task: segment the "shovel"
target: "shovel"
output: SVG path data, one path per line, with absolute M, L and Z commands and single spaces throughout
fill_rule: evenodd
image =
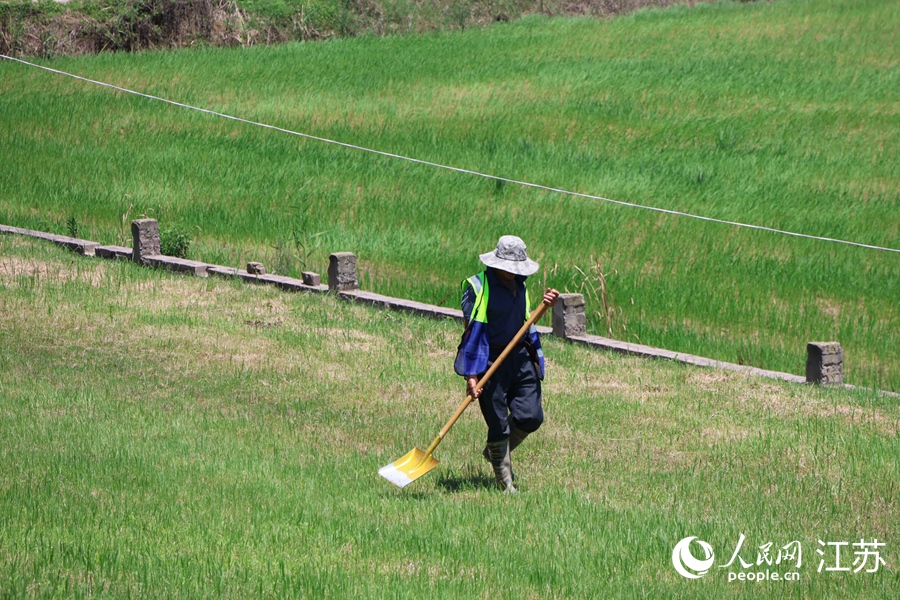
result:
M 433 453 L 444 437 L 473 400 L 475 400 L 470 393 L 434 439 L 426 451 L 415 448 L 398 460 L 380 469 L 379 474 L 395 485 L 402 488 L 408 485 L 431 470 L 439 464 L 438 460 L 433 457 Z M 543 302 L 533 311 L 530 317 L 476 385 L 476 391 L 483 388 L 508 355 L 519 342 L 528 330 L 544 313 L 548 305 Z

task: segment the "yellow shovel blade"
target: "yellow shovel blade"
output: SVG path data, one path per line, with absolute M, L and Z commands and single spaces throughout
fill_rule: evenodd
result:
M 402 488 L 411 483 L 438 465 L 439 461 L 432 456 L 426 456 L 425 452 L 417 448 L 415 448 L 400 459 L 380 469 L 379 474 L 395 485 Z

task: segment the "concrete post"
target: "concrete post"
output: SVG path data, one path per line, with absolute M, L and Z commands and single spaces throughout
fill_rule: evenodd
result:
M 357 256 L 349 252 L 338 252 L 330 255 L 330 263 L 328 271 L 328 286 L 330 291 L 339 291 L 359 289 L 357 277 Z
M 153 219 L 140 219 L 132 221 L 132 235 L 133 239 L 132 256 L 132 260 L 140 264 L 147 264 L 147 257 L 161 254 L 160 239 L 158 224 L 157 220 Z
M 552 326 L 554 335 L 565 338 L 573 336 L 580 336 L 586 334 L 586 325 L 585 302 L 582 294 L 569 293 L 571 294 L 561 294 L 553 310 Z
M 806 366 L 806 380 L 810 383 L 833 384 L 843 384 L 843 350 L 838 342 L 810 342 L 807 346 L 808 355 Z

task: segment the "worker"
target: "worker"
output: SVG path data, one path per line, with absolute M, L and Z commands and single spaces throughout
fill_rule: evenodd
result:
M 519 237 L 507 235 L 500 238 L 495 250 L 481 255 L 480 259 L 487 269 L 463 281 L 462 308 L 466 324 L 454 366 L 456 373 L 466 378 L 467 392 L 479 401 L 482 414 L 488 427 L 487 442 L 482 456 L 492 465 L 499 487 L 506 493 L 516 493 L 510 455 L 527 437 L 541 426 L 544 417 L 541 401 L 541 382 L 544 376 L 544 358 L 538 333 L 533 325 L 481 390 L 476 390 L 477 383 L 530 317 L 530 305 L 526 283 L 527 277 L 538 271 L 540 265 L 527 257 L 526 245 Z M 558 299 L 559 291 L 547 288 L 542 300 L 551 308 Z

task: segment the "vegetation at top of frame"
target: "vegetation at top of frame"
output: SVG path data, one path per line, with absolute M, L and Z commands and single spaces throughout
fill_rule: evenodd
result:
M 591 0 L 429 0 L 424 2 L 409 0 L 73 0 L 63 3 L 52 0 L 2 0 L 0 4 L 0 54 L 47 56 L 184 47 L 197 45 L 238 46 L 279 43 L 291 40 L 318 40 L 339 36 L 403 34 L 484 26 L 495 22 L 513 20 L 532 13 L 605 16 L 633 11 L 647 6 L 663 6 L 684 0 L 614 0 L 598 2 Z
M 894 599 L 900 592 L 897 504 L 900 469 L 900 408 L 895 401 L 859 390 L 825 389 L 594 351 L 550 337 L 544 341 L 548 364 L 544 390 L 546 421 L 513 455 L 520 495 L 508 497 L 493 489 L 490 469 L 481 456 L 486 428 L 475 407 L 465 413 L 438 449 L 439 467 L 402 491 L 377 476 L 378 468 L 429 441 L 462 400 L 463 385 L 451 371 L 460 325 L 360 307 L 326 295 L 295 295 L 229 280 L 188 278 L 117 261 L 83 258 L 42 242 L 0 235 L 0 329 L 7 352 L 0 352 L 0 524 L 0 593 L 3 597 L 286 598 L 753 598 L 766 597 Z M 683 580 L 672 567 L 673 546 L 690 534 L 713 545 L 717 565 L 700 581 Z M 820 541 L 846 544 L 842 565 L 858 568 L 855 543 L 885 543 L 859 572 L 818 572 Z M 800 572 L 798 582 L 729 582 L 724 568 L 742 535 L 746 536 L 734 572 Z M 802 543 L 802 560 L 757 567 L 760 547 L 772 542 L 770 558 L 791 541 Z
M 683 6 L 600 21 L 533 18 L 486 29 L 411 37 L 367 37 L 247 49 L 105 55 L 53 60 L 55 68 L 298 131 L 442 163 L 641 204 L 810 234 L 897 248 L 900 237 L 900 145 L 896 3 L 828 1 Z M 118 93 L 6 62 L 0 66 L 0 221 L 21 226 L 76 219 L 85 238 L 128 245 L 128 219 L 147 214 L 191 234 L 191 258 L 235 266 L 257 259 L 279 273 L 326 272 L 329 252 L 357 252 L 363 289 L 457 307 L 460 281 L 480 268 L 476 255 L 491 249 L 502 234 L 519 234 L 542 266 L 534 282 L 585 293 L 593 333 L 764 368 L 803 374 L 806 342 L 838 340 L 845 350 L 845 376 L 851 383 L 900 390 L 900 354 L 892 351 L 900 334 L 900 262 L 896 254 L 752 231 L 532 190 L 415 165 L 240 124 Z

